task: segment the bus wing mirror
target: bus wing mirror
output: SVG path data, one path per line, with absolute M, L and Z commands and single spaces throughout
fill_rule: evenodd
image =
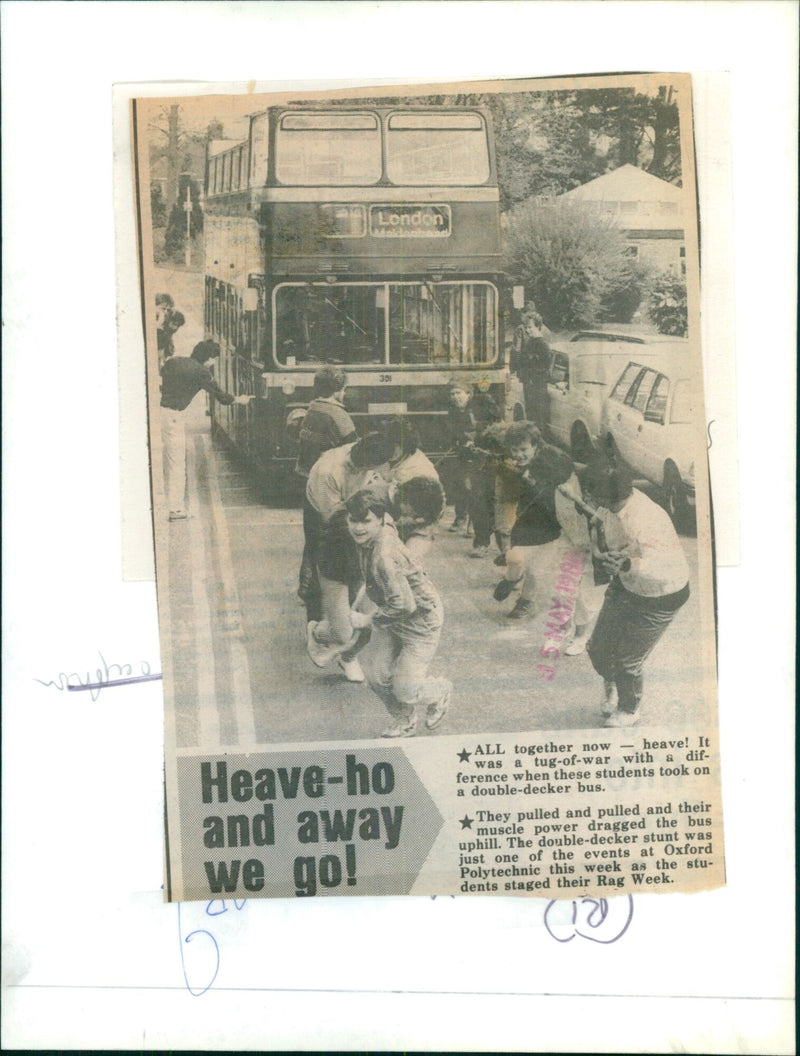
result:
M 524 286 L 518 285 L 519 286 L 514 286 L 512 291 L 513 305 L 514 309 L 521 310 L 525 305 L 525 291 Z
M 243 291 L 243 307 L 244 311 L 249 312 L 257 311 L 258 307 L 258 291 L 256 288 L 248 287 Z

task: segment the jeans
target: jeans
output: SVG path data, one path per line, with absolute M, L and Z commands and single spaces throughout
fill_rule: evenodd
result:
M 615 577 L 608 587 L 602 608 L 587 647 L 587 652 L 597 673 L 617 686 L 620 711 L 634 713 L 640 705 L 643 689 L 642 671 L 644 663 L 690 594 L 688 584 L 679 592 L 660 598 L 647 598 L 628 592 Z
M 303 512 L 304 547 L 299 575 L 298 594 L 305 603 L 307 620 L 319 621 L 322 617 L 321 593 L 316 564 L 316 556 L 323 522 L 321 517 L 304 496 Z
M 426 707 L 437 702 L 452 689 L 452 684 L 448 679 L 427 677 L 427 670 L 435 655 L 441 634 L 441 612 L 414 616 L 403 623 L 402 630 L 373 626 L 367 676 L 371 687 L 384 703 L 391 716 L 397 720 L 408 720 L 417 704 Z
M 454 509 L 454 517 L 456 521 L 460 521 L 467 517 L 469 510 L 470 493 L 471 489 L 470 464 L 457 457 L 453 466 L 451 479 L 447 497 L 449 502 L 452 498 Z
M 479 466 L 475 466 L 471 469 L 470 476 L 471 489 L 469 493 L 468 508 L 474 533 L 473 547 L 489 547 L 494 526 L 494 479 L 490 468 Z

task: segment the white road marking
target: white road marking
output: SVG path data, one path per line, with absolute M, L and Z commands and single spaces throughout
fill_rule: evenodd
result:
M 231 553 L 225 511 L 221 499 L 214 454 L 211 449 L 210 437 L 205 433 L 199 440 L 206 467 L 213 529 L 211 544 L 217 554 L 222 582 L 222 593 L 221 597 L 223 612 L 219 614 L 222 637 L 227 641 L 230 654 L 233 679 L 233 693 L 239 745 L 246 746 L 256 743 L 249 663 L 243 639 L 244 635 L 241 617 L 241 611 Z
M 209 571 L 205 551 L 205 535 L 201 508 L 198 499 L 198 478 L 192 434 L 187 437 L 186 456 L 189 500 L 188 504 L 191 565 L 194 636 L 195 649 L 194 666 L 197 682 L 197 710 L 200 746 L 210 749 L 217 749 L 220 744 L 220 729 L 218 705 L 216 698 L 215 666 L 211 614 L 208 602 L 208 585 Z

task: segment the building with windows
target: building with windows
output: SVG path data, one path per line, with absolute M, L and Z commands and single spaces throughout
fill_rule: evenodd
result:
M 685 221 L 686 199 L 684 190 L 630 164 L 625 164 L 619 168 L 594 179 L 559 196 L 557 200 L 590 203 L 605 215 L 615 218 L 627 238 L 631 255 L 658 268 L 685 275 Z

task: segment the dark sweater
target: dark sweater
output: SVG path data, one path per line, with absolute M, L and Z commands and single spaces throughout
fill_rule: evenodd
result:
M 541 443 L 520 481 L 519 513 L 511 535 L 511 545 L 527 546 L 540 545 L 557 539 L 562 531 L 556 516 L 555 493 L 557 485 L 565 483 L 573 473 L 573 466 L 570 460 L 564 453 L 549 445 Z
M 173 356 L 165 361 L 161 372 L 162 382 L 161 406 L 167 408 L 180 411 L 186 409 L 196 394 L 202 389 L 208 392 L 222 404 L 233 404 L 235 397 L 220 388 L 207 367 L 192 357 Z
M 324 451 L 357 440 L 357 435 L 354 424 L 349 414 L 339 402 L 330 398 L 316 398 L 309 406 L 303 421 L 299 437 L 296 470 L 300 475 L 307 477 L 313 465 Z

